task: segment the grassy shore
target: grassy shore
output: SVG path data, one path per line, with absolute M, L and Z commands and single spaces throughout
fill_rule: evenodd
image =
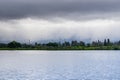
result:
M 67 47 L 39 47 L 25 48 L 0 48 L 0 50 L 120 50 L 120 46 L 107 46 L 93 47 L 86 47 L 76 46 L 72 47 L 71 46 Z

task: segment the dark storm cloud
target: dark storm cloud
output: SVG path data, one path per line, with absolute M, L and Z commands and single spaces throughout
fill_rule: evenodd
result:
M 114 13 L 119 13 L 120 11 L 119 6 L 120 8 L 120 1 L 116 0 L 73 0 L 55 0 L 3 0 L 5 1 L 0 0 L 0 19 L 16 19 L 28 17 L 32 17 L 49 18 L 59 17 L 66 18 L 78 18 L 78 16 L 85 17 L 85 16 L 89 17 L 92 16 L 92 18 L 97 17 L 103 17 L 107 15 L 114 16 Z

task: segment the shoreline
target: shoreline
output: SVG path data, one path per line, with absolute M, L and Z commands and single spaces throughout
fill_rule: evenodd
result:
M 81 49 L 36 49 L 32 48 L 34 49 L 30 48 L 0 48 L 0 52 L 2 50 L 29 50 L 27 51 L 32 50 L 41 50 L 54 51 L 60 51 L 58 50 L 63 51 L 68 51 L 66 50 L 72 51 L 76 50 L 77 51 L 87 51 L 91 50 L 89 51 L 98 50 L 96 51 L 103 50 L 108 50 L 106 51 L 115 50 L 120 50 L 119 48 L 115 49 L 117 48 L 113 49 L 115 48 L 109 49 L 91 49 L 87 48 Z

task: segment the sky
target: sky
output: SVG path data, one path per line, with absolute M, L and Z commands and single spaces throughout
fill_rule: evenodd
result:
M 75 40 L 94 41 L 99 39 L 100 40 L 104 40 L 105 38 L 109 38 L 114 41 L 120 40 L 119 29 L 120 31 L 120 0 L 0 0 L 0 42 L 8 42 L 14 40 L 16 40 L 22 42 L 28 42 L 29 40 L 33 42 L 37 42 L 56 41 L 63 41 L 68 40 L 66 41 Z

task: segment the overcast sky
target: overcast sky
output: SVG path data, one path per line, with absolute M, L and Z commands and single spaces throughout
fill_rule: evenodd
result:
M 112 40 L 120 40 L 120 34 L 119 36 L 120 30 L 120 0 L 0 0 L 0 41 L 3 42 L 9 41 L 16 40 L 23 42 L 27 42 L 30 40 L 34 42 L 35 41 L 51 41 L 70 40 L 83 40 L 87 41 L 98 40 L 104 40 L 105 38 L 109 38 Z

